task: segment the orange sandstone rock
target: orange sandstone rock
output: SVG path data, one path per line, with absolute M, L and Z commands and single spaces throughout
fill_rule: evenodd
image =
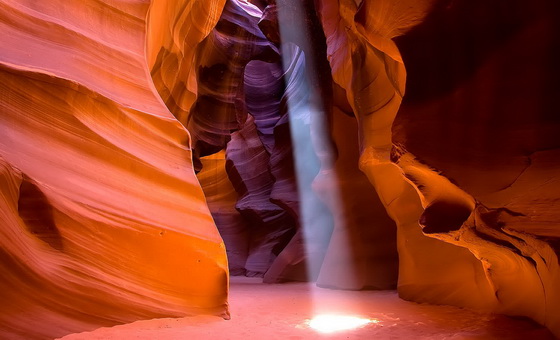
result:
M 57 1 L 47 2 L 10 1 L 0 4 L 0 99 L 0 212 L 1 285 L 0 338 L 46 338 L 147 318 L 207 314 L 227 316 L 227 265 L 224 246 L 211 217 L 192 167 L 188 133 L 167 109 L 153 88 L 146 58 L 146 17 L 150 4 L 144 1 L 76 2 Z M 190 10 L 183 8 L 177 16 L 188 14 Z

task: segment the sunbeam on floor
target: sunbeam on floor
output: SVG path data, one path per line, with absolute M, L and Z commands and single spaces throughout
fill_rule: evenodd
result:
M 497 315 L 483 314 L 455 307 L 418 304 L 399 299 L 395 291 L 347 291 L 323 289 L 308 283 L 262 284 L 259 278 L 232 277 L 230 290 L 231 320 L 223 320 L 217 317 L 202 316 L 173 319 L 169 318 L 149 320 L 108 328 L 101 328 L 92 332 L 69 335 L 61 339 L 70 340 L 172 339 L 264 339 L 268 340 L 277 339 L 437 339 L 474 339 L 478 340 L 493 339 L 554 339 L 545 328 L 525 319 L 515 319 Z M 314 315 L 313 299 L 321 299 L 325 314 Z

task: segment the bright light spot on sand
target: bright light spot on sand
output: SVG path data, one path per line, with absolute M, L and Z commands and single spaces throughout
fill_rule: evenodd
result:
M 356 316 L 333 315 L 319 315 L 308 321 L 309 326 L 319 332 L 324 333 L 328 333 L 359 328 L 371 323 L 377 323 L 377 320 L 355 317 Z

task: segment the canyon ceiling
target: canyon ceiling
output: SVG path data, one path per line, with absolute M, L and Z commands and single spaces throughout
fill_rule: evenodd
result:
M 452 305 L 534 319 L 560 337 L 560 119 L 557 102 L 560 91 L 560 4 L 555 0 L 114 0 L 0 0 L 0 317 L 0 338 L 48 338 L 142 319 L 208 314 L 228 318 L 228 275 L 261 276 L 265 282 L 316 281 L 319 286 L 342 289 L 397 289 L 402 298 L 418 302 Z

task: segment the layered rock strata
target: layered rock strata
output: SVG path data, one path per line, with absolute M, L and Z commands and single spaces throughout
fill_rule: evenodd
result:
M 227 255 L 216 226 L 225 240 L 231 274 L 264 276 L 266 282 L 316 279 L 319 285 L 344 289 L 387 288 L 396 284 L 402 298 L 422 302 L 455 305 L 533 318 L 560 336 L 559 244 L 559 123 L 555 110 L 559 9 L 555 1 L 339 0 L 292 1 L 190 0 L 43 2 L 3 0 L 0 13 L 0 185 L 2 300 L 2 337 L 43 338 L 150 317 L 208 314 L 227 316 Z
M 146 2 L 114 1 L 50 2 L 4 1 L 0 4 L 0 216 L 1 282 L 0 338 L 52 338 L 75 332 L 148 318 L 205 314 L 227 316 L 227 265 L 223 243 L 216 229 L 193 171 L 187 131 L 170 113 L 154 90 L 146 61 L 146 19 L 150 4 Z
M 539 75 L 544 60 L 541 54 L 531 54 L 538 61 L 525 70 L 523 80 L 508 88 L 497 86 L 508 78 L 495 61 L 511 58 L 508 48 L 535 45 L 534 50 L 542 50 L 555 39 L 550 30 L 556 7 L 552 2 L 529 3 L 525 2 L 491 4 L 479 2 L 438 3 L 432 8 L 428 2 L 390 4 L 386 2 L 362 2 L 358 8 L 353 1 L 324 2 L 321 9 L 323 24 L 329 43 L 329 56 L 335 82 L 345 89 L 359 124 L 361 151 L 360 166 L 377 190 L 391 217 L 396 221 L 399 234 L 399 293 L 405 298 L 417 301 L 460 305 L 515 315 L 528 316 L 546 325 L 559 335 L 557 286 L 558 261 L 556 251 L 557 225 L 552 228 L 550 214 L 537 212 L 544 202 L 534 192 L 543 190 L 542 197 L 549 207 L 554 207 L 558 193 L 554 186 L 558 172 L 554 161 L 547 163 L 546 190 L 539 179 L 530 185 L 527 174 L 538 170 L 532 167 L 532 157 L 546 158 L 535 145 L 546 145 L 546 149 L 557 148 L 549 136 L 558 126 L 548 113 L 547 100 L 538 95 L 520 96 L 520 106 L 512 107 L 501 93 L 516 96 L 527 80 Z M 468 82 L 464 77 L 452 78 L 455 84 L 444 77 L 453 71 L 441 69 L 444 82 L 431 81 L 452 93 L 447 97 L 426 90 L 433 97 L 416 97 L 416 105 L 399 110 L 405 86 L 402 57 L 392 39 L 405 33 L 417 19 L 430 20 L 429 12 L 437 18 L 441 31 L 428 26 L 432 45 L 447 41 L 435 32 L 448 32 L 451 21 L 465 39 L 461 43 L 470 42 L 472 60 L 481 64 L 454 65 L 475 71 Z M 532 135 L 524 145 L 510 137 L 518 134 L 521 126 L 533 131 L 539 126 L 546 126 L 538 136 Z M 492 106 L 473 110 L 466 98 L 477 98 Z M 473 27 L 459 28 L 453 16 L 473 19 Z M 500 54 L 483 55 L 486 47 L 496 48 L 498 41 L 506 42 Z M 423 42 L 408 40 L 411 61 L 417 54 L 411 48 L 425 49 Z M 500 127 L 492 128 L 491 121 L 497 122 L 502 112 L 509 117 Z M 529 33 L 540 32 L 540 40 L 528 42 Z M 482 89 L 499 89 L 495 96 L 488 98 Z M 437 115 L 435 126 L 424 118 Z M 493 173 L 499 174 L 495 181 L 484 179 Z M 416 83 L 430 82 L 428 74 Z M 435 63 L 433 71 L 439 72 L 440 63 Z M 490 140 L 504 137 L 495 145 Z M 396 116 L 400 125 L 392 126 Z M 427 68 L 419 68 L 418 73 L 426 72 Z M 399 133 L 394 138 L 391 129 Z M 534 113 L 523 119 L 528 111 Z M 483 39 L 473 38 L 480 33 Z M 399 120 L 402 111 L 405 119 Z

